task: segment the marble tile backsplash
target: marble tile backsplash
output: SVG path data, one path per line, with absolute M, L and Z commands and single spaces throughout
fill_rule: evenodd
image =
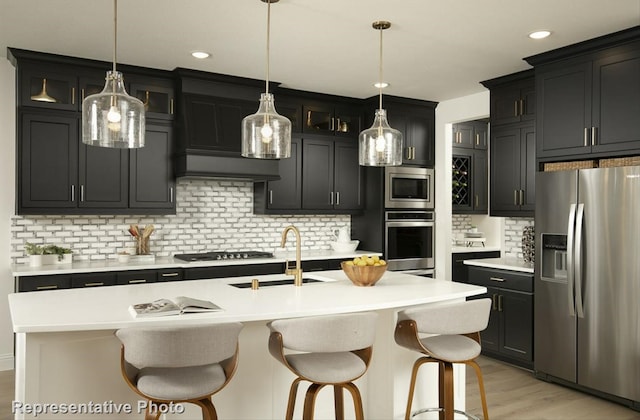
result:
M 253 214 L 253 182 L 229 180 L 179 179 L 176 186 L 177 215 L 152 216 L 13 216 L 11 226 L 11 261 L 15 264 L 29 263 L 23 247 L 26 242 L 64 246 L 73 249 L 73 260 L 103 260 L 115 258 L 118 251 L 134 246 L 134 241 L 127 231 L 129 224 L 153 224 L 156 230 L 151 237 L 150 244 L 151 252 L 160 257 L 167 257 L 177 253 L 186 253 L 216 250 L 250 250 L 271 251 L 280 246 L 281 231 L 290 224 L 297 226 L 301 233 L 303 249 L 330 249 L 331 231 L 350 224 L 350 215 L 322 215 L 278 216 Z M 295 242 L 292 235 L 286 246 L 292 250 Z
M 504 243 L 503 256 L 508 257 L 514 257 L 522 260 L 524 259 L 522 251 L 522 240 L 523 228 L 526 226 L 534 226 L 534 218 L 505 218 L 504 229 Z

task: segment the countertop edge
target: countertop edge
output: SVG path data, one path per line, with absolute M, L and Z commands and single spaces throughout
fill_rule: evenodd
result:
M 532 263 L 527 263 L 522 260 L 515 258 L 506 258 L 501 258 L 477 259 L 464 260 L 465 265 L 498 269 L 522 272 L 533 274 L 534 272 L 534 267 Z

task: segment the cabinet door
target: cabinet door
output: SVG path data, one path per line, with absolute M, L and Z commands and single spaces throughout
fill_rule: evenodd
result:
M 521 93 L 519 85 L 507 85 L 509 86 L 500 87 L 491 89 L 490 98 L 490 112 L 492 125 L 499 125 L 520 122 L 520 105 Z
M 266 206 L 270 209 L 281 209 L 285 210 L 292 209 L 300 209 L 302 205 L 302 143 L 300 138 L 294 138 L 291 142 L 291 157 L 287 159 L 281 159 L 279 162 L 279 173 L 282 179 L 267 182 L 267 199 Z
M 536 134 L 534 125 L 520 128 L 521 148 L 521 167 L 520 178 L 521 180 L 520 187 L 523 191 L 522 200 L 520 204 L 520 211 L 525 215 L 532 215 L 535 210 L 535 176 L 537 171 L 536 160 Z
M 521 153 L 520 128 L 506 128 L 498 127 L 493 129 L 491 137 L 491 177 L 490 200 L 491 214 L 499 215 L 499 212 L 513 212 L 519 210 L 519 192 L 521 184 L 520 178 L 521 174 Z
M 22 113 L 22 119 L 19 148 L 18 210 L 18 214 L 28 214 L 36 209 L 58 208 L 75 208 L 77 195 L 78 135 L 78 118 L 72 117 L 35 113 Z
M 485 122 L 479 122 L 475 121 L 474 124 L 474 128 L 473 147 L 476 149 L 487 150 L 488 146 L 488 124 Z
M 486 150 L 474 150 L 473 155 L 473 160 L 472 177 L 471 181 L 473 186 L 472 189 L 472 209 L 474 213 L 481 213 L 486 214 L 488 210 L 488 154 Z
M 142 148 L 130 150 L 129 181 L 129 208 L 162 208 L 175 210 L 175 184 L 172 165 L 172 141 L 173 133 L 171 125 L 151 122 L 147 119 L 145 135 L 145 146 Z
M 337 136 L 355 138 L 357 138 L 361 130 L 360 122 L 361 120 L 361 109 L 357 107 L 345 106 L 336 106 L 334 116 L 335 120 L 334 131 Z
M 537 153 L 538 158 L 550 156 L 568 156 L 579 154 L 589 153 L 591 149 L 590 137 L 588 128 L 592 126 L 591 119 L 591 97 L 592 63 L 588 62 L 541 71 L 536 75 L 537 103 L 537 111 L 536 115 L 538 140 Z
M 488 298 L 492 300 L 492 304 L 488 324 L 486 329 L 480 332 L 482 348 L 491 352 L 498 352 L 500 348 L 500 313 L 498 310 L 498 298 L 499 294 L 496 288 L 487 287 L 487 293 L 470 297 L 469 300 Z M 473 284 L 473 279 L 469 279 L 470 283 Z
M 344 142 L 337 140 L 334 145 L 335 149 L 334 176 L 335 210 L 354 210 L 363 208 L 363 201 L 360 195 L 361 190 L 362 176 L 359 164 L 358 150 L 358 146 L 356 142 Z
M 302 183 L 303 181 L 302 206 L 303 209 L 332 209 L 335 201 L 333 188 L 334 178 L 334 145 L 333 141 L 309 139 L 303 139 L 303 163 L 302 168 L 303 172 Z
M 501 353 L 513 358 L 529 361 L 533 361 L 533 297 L 531 293 L 520 292 L 503 289 L 499 289 L 498 305 L 498 309 L 501 313 L 502 322 L 500 327 L 502 341 L 500 347 Z
M 220 154 L 227 154 L 231 156 L 239 156 L 241 151 L 241 124 L 244 117 L 255 112 L 256 104 L 243 101 L 192 94 L 184 94 L 185 109 L 185 115 L 188 120 L 185 125 L 187 149 L 206 150 Z
M 593 67 L 593 89 L 592 124 L 596 131 L 592 135 L 593 143 L 592 152 L 606 152 L 622 150 L 640 150 L 640 131 L 638 127 L 638 116 L 640 116 L 640 49 L 635 50 L 611 56 L 595 61 Z
M 329 105 L 303 105 L 303 115 L 304 119 L 303 132 L 308 133 L 329 134 L 333 134 L 336 122 L 334 116 L 333 106 Z
M 473 148 L 475 143 L 475 132 L 473 123 L 459 123 L 453 125 L 453 143 L 454 147 L 459 148 Z
M 425 108 L 424 115 L 418 114 L 411 114 L 407 115 L 406 124 L 405 141 L 408 147 L 412 148 L 409 154 L 404 153 L 403 164 L 414 165 L 428 167 L 433 167 L 435 163 L 435 158 L 434 117 L 429 115 Z
M 70 110 L 74 111 L 79 109 L 79 102 L 77 98 L 77 78 L 75 74 L 64 67 L 51 65 L 39 65 L 33 68 L 29 67 L 22 69 L 20 73 L 20 81 L 19 102 L 21 106 L 30 106 L 42 108 L 62 110 Z
M 131 83 L 130 94 L 143 102 L 145 109 L 146 118 L 172 119 L 174 112 L 174 89 L 170 86 L 164 86 L 142 83 L 135 83 Z
M 124 149 L 90 146 L 79 142 L 79 196 L 78 207 L 85 208 L 127 208 L 128 204 L 128 150 Z

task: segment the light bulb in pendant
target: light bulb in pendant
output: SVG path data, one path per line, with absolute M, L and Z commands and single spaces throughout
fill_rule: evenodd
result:
M 375 146 L 376 152 L 381 153 L 385 151 L 386 147 L 386 141 L 383 135 L 381 134 L 380 133 L 376 139 Z
M 119 110 L 116 106 L 111 106 L 107 114 L 107 120 L 111 123 L 119 123 L 121 120 L 121 114 Z
M 269 124 L 267 123 L 266 123 L 261 127 L 260 132 L 262 136 L 262 142 L 265 143 L 270 143 L 272 140 L 273 130 Z

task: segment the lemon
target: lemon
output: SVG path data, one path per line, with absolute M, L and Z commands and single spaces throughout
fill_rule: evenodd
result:
M 383 266 L 387 264 L 386 261 L 381 259 L 379 262 L 381 266 L 382 265 Z

